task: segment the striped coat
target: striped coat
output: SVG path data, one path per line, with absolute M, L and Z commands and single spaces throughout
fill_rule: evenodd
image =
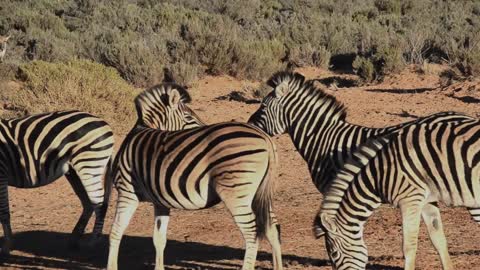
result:
M 80 237 L 83 233 L 91 214 L 94 210 L 97 216 L 94 231 L 95 237 L 100 237 L 109 197 L 105 192 L 102 179 L 113 150 L 113 134 L 109 125 L 101 119 L 85 112 L 73 111 L 61 111 L 50 113 L 46 113 L 0 121 L 0 217 L 6 239 L 2 248 L 2 253 L 8 253 L 11 247 L 11 232 L 7 185 L 22 188 L 33 188 L 46 185 L 65 175 L 79 197 L 84 208 L 83 212 L 74 229 L 71 244 L 76 246 Z
M 117 259 L 120 240 L 128 224 L 140 201 L 153 203 L 155 210 L 154 242 L 156 250 L 156 258 L 155 269 L 164 269 L 163 255 L 166 242 L 166 235 L 170 209 L 196 210 L 210 207 L 222 201 L 231 213 L 246 242 L 246 249 L 243 269 L 254 269 L 259 239 L 265 235 L 273 247 L 274 269 L 282 269 L 279 235 L 275 218 L 272 212 L 273 182 L 277 158 L 275 147 L 269 136 L 259 129 L 247 124 L 234 122 L 206 125 L 184 104 L 190 99 L 187 92 L 180 86 L 173 84 L 163 84 L 147 90 L 137 97 L 136 106 L 139 118 L 137 123 L 124 140 L 113 165 L 112 179 L 119 194 L 115 219 L 110 236 L 110 245 L 108 269 L 117 269 Z
M 454 269 L 449 257 L 440 214 L 436 205 L 439 201 L 450 207 L 461 206 L 467 207 L 475 221 L 479 224 L 480 192 L 480 121 L 472 119 L 463 121 L 413 125 L 405 128 L 397 134 L 369 141 L 355 152 L 353 158 L 338 174 L 325 197 L 316 221 L 316 233 L 323 234 L 326 230 L 327 249 L 337 269 L 364 269 L 368 258 L 366 247 L 363 241 L 363 225 L 375 209 L 382 203 L 389 203 L 401 209 L 403 222 L 405 269 L 414 269 L 420 218 L 424 219 L 431 239 L 440 256 L 444 269 Z

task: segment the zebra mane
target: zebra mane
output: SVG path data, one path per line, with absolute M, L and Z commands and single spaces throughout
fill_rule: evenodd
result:
M 170 92 L 174 89 L 178 91 L 180 93 L 182 100 L 183 103 L 187 103 L 191 102 L 191 97 L 185 88 L 175 83 L 173 83 L 167 82 L 169 83 L 164 83 L 155 85 L 147 89 L 138 95 L 135 99 L 135 104 L 142 102 L 142 99 L 151 99 L 152 97 L 156 98 L 160 98 L 164 96 L 168 96 Z
M 154 115 L 160 110 L 169 104 L 169 96 L 174 89 L 177 90 L 180 95 L 180 100 L 184 103 L 188 103 L 191 101 L 191 97 L 184 87 L 174 83 L 163 83 L 154 86 L 144 91 L 137 96 L 134 101 L 137 113 L 138 119 L 144 120 L 145 116 L 150 118 Z
M 279 71 L 272 75 L 268 81 L 267 80 L 267 85 L 268 85 L 273 88 L 285 81 L 295 81 L 300 85 L 304 83 L 305 81 L 305 77 L 299 73 L 295 72 L 296 73 L 285 71 Z
M 315 85 L 313 80 L 305 80 L 305 77 L 299 73 L 295 72 L 281 71 L 276 73 L 267 81 L 267 85 L 275 89 L 280 83 L 286 82 L 290 86 L 290 90 L 296 92 L 305 92 L 312 96 L 318 102 L 326 104 L 333 104 L 330 109 L 334 111 L 332 117 L 343 121 L 346 117 L 346 107 L 339 101 L 333 96 L 325 92 L 321 89 L 316 86 Z
M 321 208 L 321 211 L 329 214 L 335 215 L 341 204 L 343 197 L 353 181 L 359 174 L 378 154 L 386 146 L 387 146 L 396 134 L 391 134 L 391 135 L 369 139 L 358 147 L 351 155 L 344 164 L 342 168 L 336 174 L 327 188 L 327 192 L 325 193 Z

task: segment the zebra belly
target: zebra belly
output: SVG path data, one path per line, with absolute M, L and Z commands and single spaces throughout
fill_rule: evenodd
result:
M 209 186 L 206 193 L 202 192 L 204 196 L 190 189 L 186 194 L 182 193 L 180 188 L 178 189 L 168 191 L 163 189 L 160 193 L 154 193 L 151 188 L 146 192 L 141 192 L 137 189 L 136 193 L 140 201 L 148 201 L 153 203 L 162 205 L 168 208 L 175 209 L 192 210 L 196 210 L 208 208 L 218 204 L 221 200 L 220 198 L 214 189 Z
M 27 174 L 25 168 L 22 172 L 15 174 L 11 175 L 17 175 L 17 178 L 11 176 L 7 177 L 8 181 L 8 185 L 19 188 L 35 188 L 47 185 L 55 181 L 68 172 L 68 162 L 61 162 L 56 168 L 50 171 L 46 170 L 45 168 L 41 166 L 36 168 L 35 171 Z

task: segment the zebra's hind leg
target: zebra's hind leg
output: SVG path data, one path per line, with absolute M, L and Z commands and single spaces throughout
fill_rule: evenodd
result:
M 90 218 L 94 210 L 94 209 L 90 203 L 90 201 L 86 191 L 78 175 L 74 169 L 70 167 L 69 172 L 65 175 L 67 179 L 71 185 L 75 193 L 79 198 L 81 202 L 83 208 L 82 213 L 78 221 L 73 230 L 71 238 L 69 242 L 70 248 L 78 248 L 80 239 L 84 232 Z
M 282 261 L 280 233 L 280 226 L 277 221 L 275 214 L 271 211 L 270 210 L 270 215 L 272 219 L 272 221 L 269 227 L 267 228 L 266 233 L 266 237 L 270 244 L 272 249 L 273 263 L 273 268 L 279 270 L 283 269 Z
M 443 268 L 445 270 L 454 269 L 448 252 L 447 241 L 444 233 L 443 226 L 441 218 L 439 209 L 437 206 L 430 203 L 427 203 L 422 209 L 422 217 L 427 227 L 430 239 L 435 248 L 439 254 Z
M 13 239 L 11 226 L 10 219 L 9 205 L 8 192 L 8 181 L 0 181 L 0 220 L 2 224 L 4 235 L 4 242 L 2 246 L 0 251 L 0 255 L 4 256 L 9 255 L 11 249 L 13 244 Z
M 411 270 L 415 269 L 415 262 L 417 249 L 419 228 L 420 224 L 422 209 L 423 205 L 419 205 L 418 201 L 414 203 L 409 203 L 401 204 L 400 206 L 402 218 L 403 236 L 403 250 L 405 261 L 405 270 Z
M 155 212 L 155 220 L 153 236 L 153 240 L 156 251 L 155 270 L 164 270 L 164 251 L 167 241 L 167 230 L 168 226 L 170 209 L 166 208 L 162 206 L 154 206 Z
M 254 270 L 258 250 L 259 242 L 257 236 L 257 226 L 251 203 L 253 199 L 253 194 L 249 194 L 245 196 L 234 191 L 235 190 L 217 188 L 217 193 L 225 204 L 227 208 L 233 216 L 234 220 L 241 232 L 245 241 L 245 252 L 242 270 Z
M 102 178 L 105 172 L 109 157 L 105 157 L 105 158 L 93 164 L 82 162 L 74 163 L 70 168 L 69 174 L 73 176 L 75 183 L 80 183 L 73 189 L 77 189 L 81 195 L 79 195 L 81 201 L 84 209 L 89 209 L 90 212 L 85 224 L 86 225 L 91 215 L 92 209 L 95 213 L 95 221 L 91 238 L 89 241 L 89 246 L 92 247 L 98 244 L 99 240 L 101 239 L 103 227 L 108 205 L 108 201 L 104 201 L 105 196 L 105 192 Z M 85 225 L 82 229 L 80 235 L 84 233 Z
M 121 189 L 117 189 L 119 193 L 118 196 L 115 216 L 114 220 L 110 234 L 109 249 L 108 261 L 107 270 L 114 270 L 118 269 L 118 255 L 120 242 L 123 235 L 132 217 L 138 206 L 139 202 L 138 197 L 133 193 L 126 192 Z
M 472 218 L 476 223 L 480 225 L 480 208 L 475 208 L 477 207 L 472 208 L 470 207 L 468 208 L 467 208 Z

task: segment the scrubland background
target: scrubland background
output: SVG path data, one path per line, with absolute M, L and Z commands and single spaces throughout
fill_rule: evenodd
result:
M 26 0 L 20 1 L 0 0 L 0 35 L 11 35 L 4 60 L 0 65 L 0 117 L 5 118 L 55 110 L 74 109 L 84 110 L 105 118 L 114 128 L 117 146 L 136 120 L 132 99 L 143 89 L 164 80 L 174 80 L 187 86 L 193 98 L 191 106 L 207 123 L 236 120 L 245 121 L 258 107 L 259 99 L 271 90 L 263 82 L 275 72 L 285 69 L 298 71 L 317 82 L 318 87 L 345 103 L 348 109 L 348 122 L 377 127 L 395 124 L 439 111 L 454 110 L 480 118 L 480 1 L 401 0 L 363 0 L 343 1 L 311 0 L 248 0 L 108 1 Z M 42 188 L 29 190 L 10 189 L 10 204 L 17 248 L 8 259 L 0 260 L 0 269 L 100 269 L 106 265 L 107 245 L 75 251 L 66 249 L 67 239 L 81 211 L 81 206 L 67 181 L 61 180 Z M 319 207 L 321 197 L 314 187 L 305 164 L 285 134 L 274 139 L 278 147 L 281 162 L 274 205 L 282 227 L 284 261 L 287 269 L 329 269 L 329 264 L 323 241 L 314 240 L 311 231 L 313 217 Z M 243 257 L 242 237 L 222 204 L 211 209 L 193 212 L 173 210 L 169 230 L 169 241 L 166 251 L 166 269 L 238 269 Z M 395 208 L 383 207 L 367 223 L 365 234 L 370 256 L 370 269 L 402 269 L 400 214 Z M 457 269 L 476 269 L 480 263 L 480 227 L 472 221 L 465 210 L 441 208 L 452 258 Z M 122 269 L 153 269 L 154 249 L 151 240 L 153 221 L 151 206 L 141 204 L 130 225 L 119 256 Z M 422 226 L 417 262 L 418 269 L 441 269 L 438 257 Z M 271 269 L 269 248 L 264 244 L 257 263 L 261 269 Z M 114 196 L 104 232 L 109 232 L 115 204 Z

